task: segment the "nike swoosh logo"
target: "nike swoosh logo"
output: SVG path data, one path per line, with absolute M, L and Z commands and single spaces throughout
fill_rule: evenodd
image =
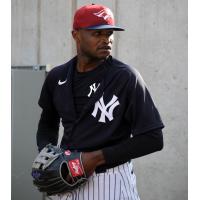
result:
M 61 81 L 61 80 L 58 81 L 58 85 L 62 85 L 66 83 L 67 82 L 67 78 L 65 81 Z

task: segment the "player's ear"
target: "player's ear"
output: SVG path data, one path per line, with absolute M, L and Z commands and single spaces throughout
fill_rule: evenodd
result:
M 71 34 L 72 32 L 72 37 L 73 37 L 75 41 L 79 42 L 80 40 L 80 35 L 78 30 L 72 30 Z

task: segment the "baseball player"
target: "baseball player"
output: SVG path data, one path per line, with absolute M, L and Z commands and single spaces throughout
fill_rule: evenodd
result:
M 111 56 L 112 45 L 114 40 L 113 31 L 124 31 L 124 29 L 115 25 L 113 14 L 110 9 L 102 5 L 91 4 L 82 7 L 77 10 L 74 16 L 72 35 L 75 41 L 77 50 L 77 55 L 68 62 L 53 69 L 48 74 L 43 86 L 39 100 L 39 104 L 42 109 L 41 117 L 39 122 L 37 134 L 37 143 L 39 151 L 47 144 L 57 145 L 59 124 L 61 119 L 64 130 L 64 134 L 60 146 L 66 150 L 82 152 L 82 161 L 85 172 L 89 178 L 87 183 L 79 188 L 71 192 L 66 192 L 48 197 L 49 199 L 62 200 L 76 199 L 77 200 L 140 200 L 136 186 L 136 178 L 131 160 L 163 149 L 163 137 L 162 130 L 164 126 L 158 111 L 153 101 L 144 81 L 138 71 L 134 68 L 127 65 Z

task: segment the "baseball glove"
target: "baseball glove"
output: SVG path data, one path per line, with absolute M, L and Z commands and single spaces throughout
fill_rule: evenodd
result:
M 40 192 L 45 192 L 49 195 L 53 195 L 58 194 L 64 192 L 68 192 L 72 191 L 87 182 L 87 178 L 83 166 L 80 152 L 74 152 L 66 151 L 50 144 L 43 148 L 42 150 L 36 158 L 33 163 L 32 170 L 33 183 L 36 185 Z

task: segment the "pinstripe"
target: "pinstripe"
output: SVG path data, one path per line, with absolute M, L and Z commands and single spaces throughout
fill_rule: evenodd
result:
M 109 200 L 110 200 L 110 173 L 109 175 Z
M 89 182 L 87 183 L 88 189 L 88 200 L 89 200 Z
M 99 190 L 100 189 L 99 186 L 99 177 L 98 175 L 98 200 L 99 200 L 100 191 Z
M 117 165 L 118 171 L 120 171 L 119 165 L 118 167 Z
M 136 200 L 138 199 L 135 198 L 135 194 L 134 187 L 131 186 L 130 180 L 131 174 L 130 175 L 129 171 L 130 173 L 128 163 L 125 164 L 127 165 L 123 165 L 123 170 L 125 174 L 126 178 L 127 179 L 125 179 L 129 187 L 130 197 L 131 199 Z
M 78 192 L 77 190 L 78 194 L 77 197 L 78 195 L 78 200 L 80 199 L 80 195 L 79 197 L 81 188 L 79 186 L 79 188 Z
M 131 187 L 130 179 L 128 178 L 131 177 L 127 175 L 127 171 L 125 169 L 123 164 L 123 170 L 125 174 L 127 182 L 128 182 L 130 194 L 131 192 L 132 194 L 130 197 L 132 196 L 132 198 L 133 196 L 135 200 L 136 200 L 135 197 L 134 192 L 134 188 Z M 127 167 L 129 171 L 129 167 L 126 162 L 126 169 Z M 133 190 L 132 191 L 132 189 L 133 189 Z
M 83 200 L 84 200 L 84 196 L 85 192 L 84 191 L 85 191 L 85 187 L 83 187 L 83 193 L 82 192 Z
M 108 170 L 104 173 L 97 174 L 95 173 L 91 176 L 86 184 L 76 190 L 69 196 L 69 193 L 65 193 L 67 194 L 53 196 L 48 198 L 50 200 L 105 200 L 140 200 L 139 196 L 138 195 L 136 184 L 135 174 L 131 172 L 131 167 L 132 166 L 127 163 L 124 164 L 113 168 L 112 168 Z
M 115 200 L 116 190 L 116 175 L 115 173 L 115 177 L 114 188 L 114 200 Z
M 88 183 L 84 185 L 84 192 L 83 193 L 84 199 L 89 200 L 88 191 L 89 190 Z
M 134 194 L 134 196 L 136 200 L 140 200 L 136 186 L 135 182 L 136 184 L 136 180 L 134 179 L 135 173 L 134 175 L 133 164 L 132 165 L 128 164 L 129 173 L 132 175 L 129 177 L 129 182 L 131 183 L 132 181 L 133 185 L 132 183 Z
M 71 199 L 74 200 L 74 196 L 71 192 Z
M 131 175 L 129 179 L 129 181 L 133 183 L 132 185 L 133 187 L 134 195 L 135 199 L 139 200 L 139 198 L 136 186 L 134 183 L 136 183 L 136 180 L 133 179 L 134 174 L 133 176 L 134 171 L 133 173 L 130 171 L 133 171 L 133 169 L 131 170 L 130 166 L 129 169 Z
M 129 194 L 128 196 L 126 185 L 123 177 L 120 170 L 119 171 L 119 172 L 123 181 L 123 184 L 128 198 Z M 122 191 L 123 191 L 123 190 L 122 189 Z
M 125 200 L 125 196 L 122 190 L 122 195 L 124 200 Z
M 100 200 L 103 200 L 103 195 L 104 185 L 103 180 L 103 176 L 98 177 L 100 178 L 100 185 L 99 190 L 100 196 Z
M 75 197 L 75 200 L 77 200 L 77 189 L 74 193 Z
M 121 188 L 121 179 L 119 180 L 120 182 L 120 189 L 119 200 L 121 200 L 121 191 L 122 193 Z

